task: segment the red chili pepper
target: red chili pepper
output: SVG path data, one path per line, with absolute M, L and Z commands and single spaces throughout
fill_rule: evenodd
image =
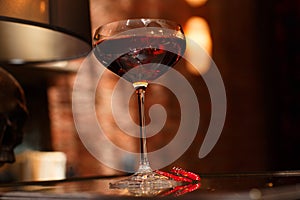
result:
M 180 176 L 176 176 L 176 175 L 170 173 L 157 170 L 155 170 L 155 172 L 161 175 L 171 178 L 176 181 L 180 181 L 187 182 L 191 183 L 192 181 L 192 180 L 185 177 Z
M 171 173 L 156 170 L 156 173 L 170 178 L 176 181 L 184 182 L 187 184 L 177 186 L 172 189 L 172 190 L 166 192 L 161 196 L 166 196 L 171 194 L 174 193 L 174 196 L 180 196 L 187 193 L 191 192 L 201 187 L 201 185 L 198 181 L 200 180 L 200 176 L 192 172 L 189 172 L 181 168 L 175 167 L 174 166 L 171 170 Z
M 173 167 L 171 170 L 171 172 L 178 174 L 182 176 L 187 177 L 193 180 L 197 180 L 197 181 L 201 179 L 200 176 L 192 172 L 188 172 L 188 171 L 181 169 L 183 168 Z

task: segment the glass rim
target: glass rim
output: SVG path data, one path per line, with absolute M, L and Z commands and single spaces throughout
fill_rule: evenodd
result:
M 103 24 L 99 26 L 98 27 L 97 29 L 101 27 L 116 23 L 125 22 L 130 20 L 131 21 L 138 21 L 145 20 L 158 21 L 162 21 L 174 24 L 175 25 L 180 25 L 180 24 L 173 20 L 162 18 L 152 18 L 143 17 L 139 18 L 131 18 L 116 20 L 109 22 Z
M 106 27 L 115 25 L 116 24 L 124 24 L 129 23 L 129 21 L 133 22 L 137 22 L 141 21 L 144 25 L 145 26 L 140 25 L 136 26 L 136 28 L 151 27 L 156 27 L 154 26 L 146 26 L 152 22 L 161 22 L 170 26 L 176 27 L 178 27 L 178 31 L 181 30 L 182 30 L 183 33 L 182 27 L 180 24 L 174 21 L 169 19 L 159 18 L 130 18 L 126 19 L 122 19 L 109 22 L 101 25 L 95 30 L 93 39 L 95 40 L 99 40 L 100 35 L 105 37 L 109 37 L 109 35 L 104 35 L 99 33 L 101 30 L 102 29 Z M 168 27 L 164 27 L 162 28 L 166 28 Z M 126 29 L 123 30 L 126 31 Z M 147 24 L 145 23 L 148 22 Z

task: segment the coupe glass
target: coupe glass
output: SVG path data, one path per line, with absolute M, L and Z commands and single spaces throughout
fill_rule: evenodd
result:
M 108 69 L 119 76 L 132 83 L 138 97 L 139 118 L 140 132 L 140 161 L 138 170 L 135 174 L 121 181 L 111 184 L 111 188 L 138 188 L 146 191 L 148 189 L 153 191 L 166 188 L 170 188 L 177 184 L 174 180 L 156 173 L 150 166 L 147 156 L 146 138 L 144 109 L 145 93 L 148 84 L 166 72 L 177 63 L 185 51 L 186 45 L 185 37 L 181 26 L 174 22 L 162 19 L 129 19 L 109 23 L 102 26 L 97 29 L 94 36 L 94 47 L 93 52 L 97 59 Z

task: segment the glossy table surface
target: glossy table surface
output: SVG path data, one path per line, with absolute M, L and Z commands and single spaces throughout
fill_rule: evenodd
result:
M 200 174 L 201 180 L 197 183 L 200 187 L 193 191 L 188 191 L 195 189 L 195 185 L 189 185 L 184 188 L 175 188 L 175 190 L 170 189 L 166 191 L 162 191 L 152 196 L 139 196 L 139 198 L 156 198 L 175 199 L 173 198 L 184 199 L 241 199 L 300 199 L 300 171 L 279 171 L 277 172 L 257 172 L 239 173 L 217 174 Z M 86 177 L 69 179 L 54 181 L 43 181 L 25 182 L 3 183 L 0 184 L 0 199 L 117 199 L 132 199 L 134 195 L 127 190 L 110 189 L 108 184 L 125 177 L 100 177 Z

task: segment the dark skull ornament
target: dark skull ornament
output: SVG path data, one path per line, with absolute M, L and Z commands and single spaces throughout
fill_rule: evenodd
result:
M 25 121 L 27 117 L 27 109 L 23 90 L 15 78 L 6 71 L 0 67 L 0 166 L 6 163 L 11 163 L 15 161 L 14 149 L 17 145 L 21 143 L 23 135 L 23 128 Z

